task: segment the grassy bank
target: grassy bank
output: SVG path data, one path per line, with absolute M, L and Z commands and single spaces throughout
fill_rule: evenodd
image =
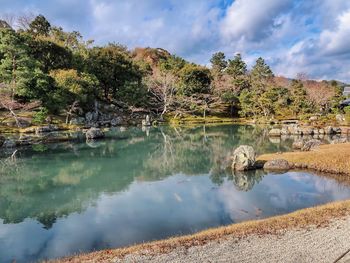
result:
M 258 160 L 266 161 L 276 159 L 284 159 L 291 163 L 294 163 L 296 167 L 311 169 L 323 172 L 330 173 L 345 174 L 350 175 L 350 143 L 344 143 L 346 144 L 323 145 L 317 149 L 313 150 L 309 152 L 291 152 L 283 153 L 267 154 L 259 156 Z
M 229 235 L 238 238 L 243 238 L 253 234 L 258 235 L 277 234 L 281 231 L 304 228 L 312 225 L 319 227 L 327 226 L 332 219 L 344 217 L 350 215 L 350 201 L 343 201 L 312 208 L 302 210 L 286 215 L 273 217 L 268 219 L 246 222 L 204 231 L 193 235 L 172 238 L 167 240 L 154 242 L 133 246 L 126 248 L 107 250 L 86 254 L 79 255 L 54 261 L 58 263 L 67 262 L 109 262 L 116 258 L 121 258 L 129 254 L 136 253 L 151 255 L 167 253 L 179 247 L 188 248 L 194 246 L 198 246 L 203 245 L 211 241 L 217 240 Z

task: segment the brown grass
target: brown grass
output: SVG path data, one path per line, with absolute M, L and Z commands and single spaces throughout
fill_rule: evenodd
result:
M 315 150 L 308 152 L 292 152 L 273 154 L 267 154 L 259 156 L 258 160 L 265 161 L 276 159 L 284 159 L 293 164 L 298 168 L 304 168 L 311 169 L 323 172 L 331 173 L 344 174 L 350 175 L 350 142 L 345 144 L 323 145 L 319 148 Z
M 188 247 L 203 245 L 209 242 L 230 236 L 237 238 L 243 238 L 253 234 L 258 235 L 277 234 L 284 230 L 299 229 L 311 226 L 321 227 L 326 226 L 335 218 L 343 218 L 350 215 L 350 201 L 343 201 L 329 204 L 322 206 L 302 210 L 286 215 L 278 216 L 267 219 L 255 221 L 250 221 L 246 222 L 204 231 L 193 235 L 172 238 L 167 240 L 137 245 L 125 248 L 107 250 L 86 254 L 74 256 L 54 261 L 59 263 L 66 262 L 110 262 L 117 258 L 122 258 L 129 254 L 135 253 L 153 255 L 170 252 L 179 247 L 190 248 Z

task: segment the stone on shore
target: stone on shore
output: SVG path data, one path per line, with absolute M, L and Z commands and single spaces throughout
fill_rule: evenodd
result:
M 303 151 L 308 151 L 318 148 L 321 144 L 322 146 L 322 142 L 319 140 L 314 139 L 310 140 L 306 142 L 305 143 L 301 149 Z
M 302 149 L 304 145 L 304 141 L 302 139 L 298 139 L 294 141 L 292 145 L 293 150 L 294 149 L 298 149 L 298 150 Z
M 238 171 L 250 170 L 255 168 L 256 157 L 256 153 L 253 147 L 251 146 L 243 145 L 235 149 L 235 150 L 232 157 L 233 162 L 232 163 L 232 169 Z
M 264 165 L 263 169 L 272 171 L 275 170 L 282 170 L 286 171 L 290 169 L 291 167 L 288 161 L 287 161 L 283 159 L 277 159 L 275 160 L 267 161 Z
M 274 128 L 276 129 L 271 129 L 269 132 L 269 136 L 277 136 L 275 137 L 281 136 L 281 131 L 282 130 L 278 129 Z
M 86 139 L 88 140 L 92 140 L 101 139 L 105 137 L 105 135 L 103 131 L 101 129 L 97 128 L 90 128 L 86 133 Z

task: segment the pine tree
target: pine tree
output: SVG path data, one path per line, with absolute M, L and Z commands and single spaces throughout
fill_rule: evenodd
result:
M 212 68 L 214 75 L 221 75 L 226 68 L 227 67 L 227 63 L 225 55 L 223 52 L 218 52 L 214 54 L 213 55 L 210 61 L 212 65 Z

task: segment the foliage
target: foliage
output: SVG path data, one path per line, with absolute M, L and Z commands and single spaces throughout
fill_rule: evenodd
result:
M 202 67 L 192 64 L 188 64 L 183 67 L 179 73 L 180 79 L 180 87 L 181 93 L 187 96 L 190 96 L 196 93 L 210 93 L 211 89 L 211 76 L 210 71 L 206 68 Z
M 0 88 L 4 91 L 2 95 L 2 108 L 13 111 L 19 104 L 21 109 L 27 104 L 40 101 L 41 106 L 46 108 L 51 113 L 59 114 L 66 112 L 66 122 L 75 111 L 91 110 L 96 100 L 117 105 L 129 109 L 142 107 L 162 118 L 165 113 L 172 113 L 176 116 L 186 114 L 217 114 L 231 116 L 236 115 L 238 110 L 242 117 L 266 117 L 307 114 L 315 111 L 336 113 L 340 111 L 339 104 L 343 99 L 342 92 L 339 82 L 300 80 L 291 80 L 281 77 L 275 77 L 272 71 L 263 58 L 258 58 L 250 71 L 239 53 L 227 60 L 224 52 L 218 52 L 213 55 L 210 61 L 212 65 L 211 69 L 187 61 L 160 48 L 137 48 L 131 52 L 123 45 L 112 43 L 102 46 L 92 46 L 94 40 L 85 40 L 78 31 L 66 32 L 61 27 L 52 25 L 43 15 L 35 16 L 19 17 L 17 23 L 21 27 L 17 31 L 11 28 L 10 23 L 0 20 Z
M 39 15 L 30 23 L 29 27 L 29 31 L 32 35 L 37 36 L 41 35 L 42 36 L 47 36 L 49 33 L 51 29 L 51 25 L 43 15 Z
M 68 70 L 56 70 L 51 72 L 50 75 L 54 80 L 57 88 L 54 95 L 59 105 L 64 108 L 76 101 L 78 101 L 81 106 L 88 108 L 92 106 L 93 104 L 99 83 L 95 76 L 87 73 L 80 73 L 73 69 Z
M 310 111 L 310 106 L 307 98 L 307 94 L 306 90 L 303 85 L 303 83 L 299 80 L 293 80 L 291 86 L 291 109 L 295 116 L 306 113 Z
M 40 110 L 34 114 L 32 121 L 35 124 L 40 124 L 44 123 L 46 119 L 48 116 L 49 110 L 43 107 Z
M 214 74 L 217 75 L 221 75 L 227 67 L 228 64 L 226 60 L 225 54 L 222 52 L 218 52 L 214 54 L 213 55 L 210 61 L 212 65 L 212 69 Z

